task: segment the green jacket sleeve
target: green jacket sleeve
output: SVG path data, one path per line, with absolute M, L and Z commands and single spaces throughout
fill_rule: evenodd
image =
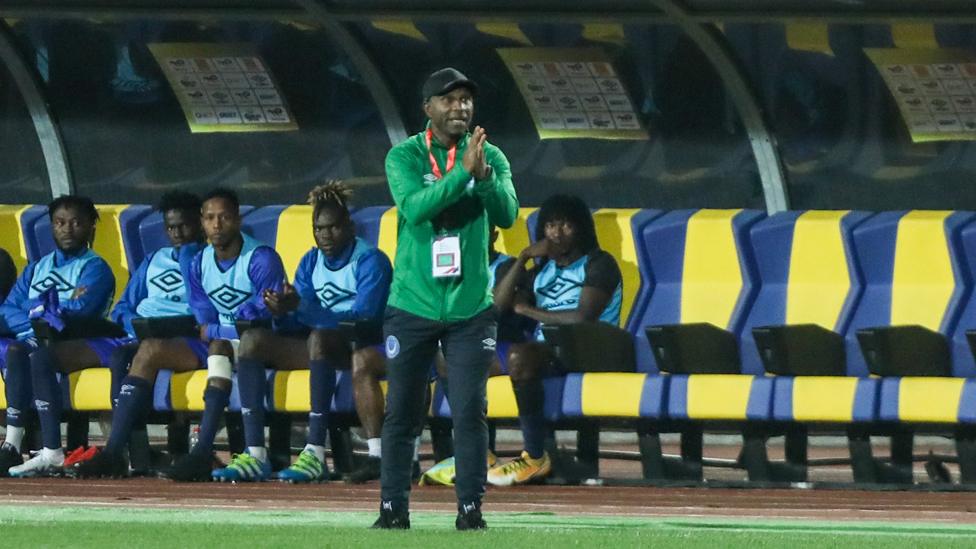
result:
M 494 225 L 503 228 L 510 228 L 516 219 L 519 205 L 512 180 L 510 164 L 502 151 L 494 145 L 486 144 L 486 161 L 492 168 L 492 177 L 487 180 L 476 182 L 475 191 L 480 197 L 485 206 L 489 222 Z
M 440 181 L 433 185 L 424 186 L 423 173 L 414 154 L 405 145 L 392 148 L 387 156 L 385 164 L 390 190 L 401 217 L 408 223 L 416 225 L 430 221 L 444 209 L 457 201 L 462 195 L 471 177 L 459 161 Z

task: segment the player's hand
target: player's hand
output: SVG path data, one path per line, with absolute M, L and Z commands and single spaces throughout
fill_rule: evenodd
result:
M 271 289 L 266 289 L 262 295 L 263 300 L 268 309 L 276 316 L 283 316 L 289 312 L 297 309 L 300 299 L 293 286 L 285 282 L 281 292 L 277 292 Z
M 481 126 L 476 126 L 473 131 L 465 151 L 462 158 L 462 166 L 477 180 L 485 179 L 488 173 L 488 169 L 485 157 L 484 148 L 487 138 L 485 130 Z
M 87 286 L 78 286 L 74 291 L 70 299 L 79 299 L 87 293 Z
M 530 259 L 541 257 L 548 257 L 550 249 L 550 240 L 544 238 L 537 241 L 524 249 L 519 255 L 519 260 L 524 264 Z
M 287 282 L 284 282 L 282 290 L 278 295 L 278 301 L 280 306 L 287 312 L 293 311 L 298 308 L 300 301 L 300 297 L 293 286 Z

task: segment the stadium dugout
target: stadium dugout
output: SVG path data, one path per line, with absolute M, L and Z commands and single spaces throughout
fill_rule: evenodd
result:
M 806 483 L 815 479 L 810 437 L 843 435 L 852 481 L 867 486 L 915 483 L 914 463 L 927 461 L 934 481 L 954 480 L 965 488 L 976 485 L 976 159 L 976 18 L 969 1 L 945 0 L 934 6 L 899 0 L 870 1 L 843 7 L 795 0 L 756 2 L 677 0 L 563 3 L 547 0 L 519 3 L 304 0 L 8 1 L 0 5 L 0 243 L 19 269 L 54 249 L 45 204 L 62 193 L 92 196 L 101 215 L 93 247 L 109 264 L 117 280 L 116 299 L 135 265 L 166 242 L 161 217 L 149 207 L 168 189 L 202 192 L 223 185 L 241 194 L 244 231 L 277 249 L 289 274 L 312 244 L 309 206 L 299 205 L 310 186 L 338 177 L 353 185 L 357 235 L 394 257 L 397 215 L 386 185 L 383 160 L 390 147 L 424 128 L 420 92 L 423 77 L 436 67 L 455 65 L 480 84 L 474 119 L 509 157 L 521 208 L 514 227 L 502 231 L 497 249 L 514 256 L 532 241 L 538 205 L 555 192 L 579 195 L 592 208 L 599 242 L 622 269 L 620 326 L 556 326 L 546 336 L 564 362 L 611 361 L 619 370 L 560 375 L 545 379 L 545 416 L 551 429 L 578 432 L 575 453 L 560 452 L 562 481 L 599 476 L 600 431 L 636 432 L 643 483 L 706 482 L 709 464 L 741 468 L 752 483 Z M 185 450 L 187 419 L 202 410 L 206 372 L 162 372 L 153 386 L 154 420 L 170 424 L 173 451 Z M 69 444 L 86 441 L 88 420 L 111 410 L 109 370 L 95 367 L 62 376 Z M 288 424 L 309 409 L 308 371 L 267 371 L 272 452 L 288 452 Z M 348 428 L 356 422 L 350 374 L 340 371 L 334 401 L 333 451 L 341 471 L 351 467 Z M 518 408 L 509 378 L 497 375 L 488 381 L 488 419 L 498 427 L 516 425 Z M 438 457 L 450 454 L 447 399 L 435 382 L 430 412 Z M 708 460 L 704 439 L 713 432 L 742 437 L 733 463 Z M 952 455 L 926 456 L 916 443 L 923 434 L 949 438 Z M 785 459 L 770 460 L 769 440 L 784 437 Z M 679 455 L 667 454 L 661 436 L 680 434 Z M 612 341 L 613 356 L 594 356 L 595 341 Z M 884 437 L 889 456 L 875 455 L 877 437 Z M 229 410 L 239 413 L 241 400 L 235 388 Z

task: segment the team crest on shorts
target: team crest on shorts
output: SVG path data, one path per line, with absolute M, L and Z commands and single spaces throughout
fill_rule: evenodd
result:
M 389 335 L 386 339 L 385 346 L 385 351 L 387 359 L 393 359 L 399 354 L 400 350 L 400 344 L 397 338 L 393 335 Z

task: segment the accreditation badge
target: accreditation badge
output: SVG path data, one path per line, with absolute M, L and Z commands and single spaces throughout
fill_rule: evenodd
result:
M 435 237 L 432 244 L 432 273 L 434 278 L 452 278 L 461 276 L 461 254 L 460 239 L 459 235 L 453 234 L 446 234 Z

